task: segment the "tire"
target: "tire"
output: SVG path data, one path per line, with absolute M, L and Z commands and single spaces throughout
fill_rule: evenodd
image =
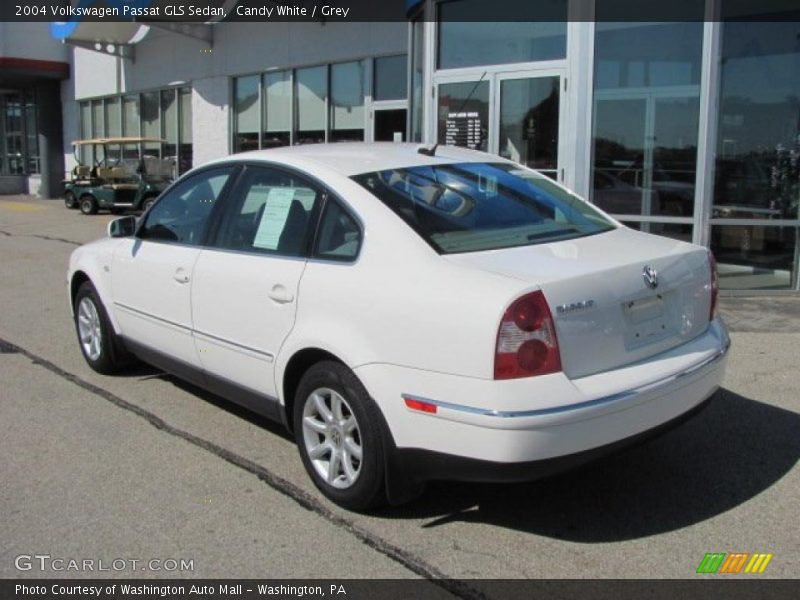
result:
M 107 313 L 93 285 L 87 281 L 80 286 L 74 301 L 74 319 L 79 345 L 84 358 L 91 368 L 100 374 L 114 374 L 132 362 L 132 357 L 125 349 L 110 323 Z
M 304 466 L 315 485 L 328 499 L 349 510 L 364 511 L 378 507 L 386 502 L 383 435 L 378 409 L 354 373 L 339 362 L 323 361 L 312 366 L 302 377 L 295 396 L 293 420 L 295 437 Z M 313 456 L 312 448 L 318 448 L 320 453 Z M 325 409 L 320 409 L 320 401 Z M 360 452 L 360 461 L 356 449 Z
M 141 205 L 141 209 L 142 213 L 146 212 L 151 208 L 154 203 L 156 198 L 154 197 L 149 197 L 144 199 Z
M 72 191 L 67 191 L 64 197 L 65 205 L 67 209 L 77 209 L 78 205 L 75 195 Z
M 96 199 L 92 195 L 88 194 L 81 197 L 79 206 L 82 214 L 87 215 L 95 215 L 98 211 L 98 204 Z

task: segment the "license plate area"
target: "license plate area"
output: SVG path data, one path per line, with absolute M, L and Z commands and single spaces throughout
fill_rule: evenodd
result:
M 675 292 L 668 292 L 661 294 L 640 298 L 622 303 L 622 310 L 625 323 L 625 347 L 629 350 L 654 343 L 676 335 L 677 331 L 677 321 L 674 310 L 675 302 Z

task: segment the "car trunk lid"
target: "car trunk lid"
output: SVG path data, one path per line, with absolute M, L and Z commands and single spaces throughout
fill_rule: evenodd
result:
M 582 377 L 642 360 L 688 341 L 703 332 L 708 325 L 710 306 L 709 266 L 705 249 L 668 238 L 647 235 L 625 228 L 604 233 L 561 242 L 473 253 L 447 255 L 444 259 L 463 265 L 516 278 L 542 288 L 554 319 L 564 373 L 571 378 Z M 505 307 L 498 307 L 499 315 Z

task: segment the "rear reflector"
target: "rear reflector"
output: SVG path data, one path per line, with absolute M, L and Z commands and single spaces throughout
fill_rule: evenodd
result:
M 404 400 L 407 407 L 412 410 L 433 414 L 437 414 L 437 407 L 435 404 L 418 399 L 404 396 Z

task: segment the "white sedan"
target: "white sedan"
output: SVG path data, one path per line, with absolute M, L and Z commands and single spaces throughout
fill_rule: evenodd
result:
M 196 168 L 174 183 L 138 221 L 126 216 L 109 224 L 109 237 L 80 247 L 71 256 L 68 275 L 69 294 L 81 350 L 90 367 L 102 373 L 114 373 L 135 357 L 284 423 L 295 436 L 302 460 L 315 485 L 332 501 L 356 511 L 414 497 L 428 480 L 513 481 L 538 477 L 647 438 L 697 413 L 720 385 L 730 338 L 716 313 L 717 285 L 714 260 L 706 248 L 631 230 L 541 174 L 495 156 L 451 147 L 425 148 L 409 144 L 338 144 L 305 146 L 240 154 Z

